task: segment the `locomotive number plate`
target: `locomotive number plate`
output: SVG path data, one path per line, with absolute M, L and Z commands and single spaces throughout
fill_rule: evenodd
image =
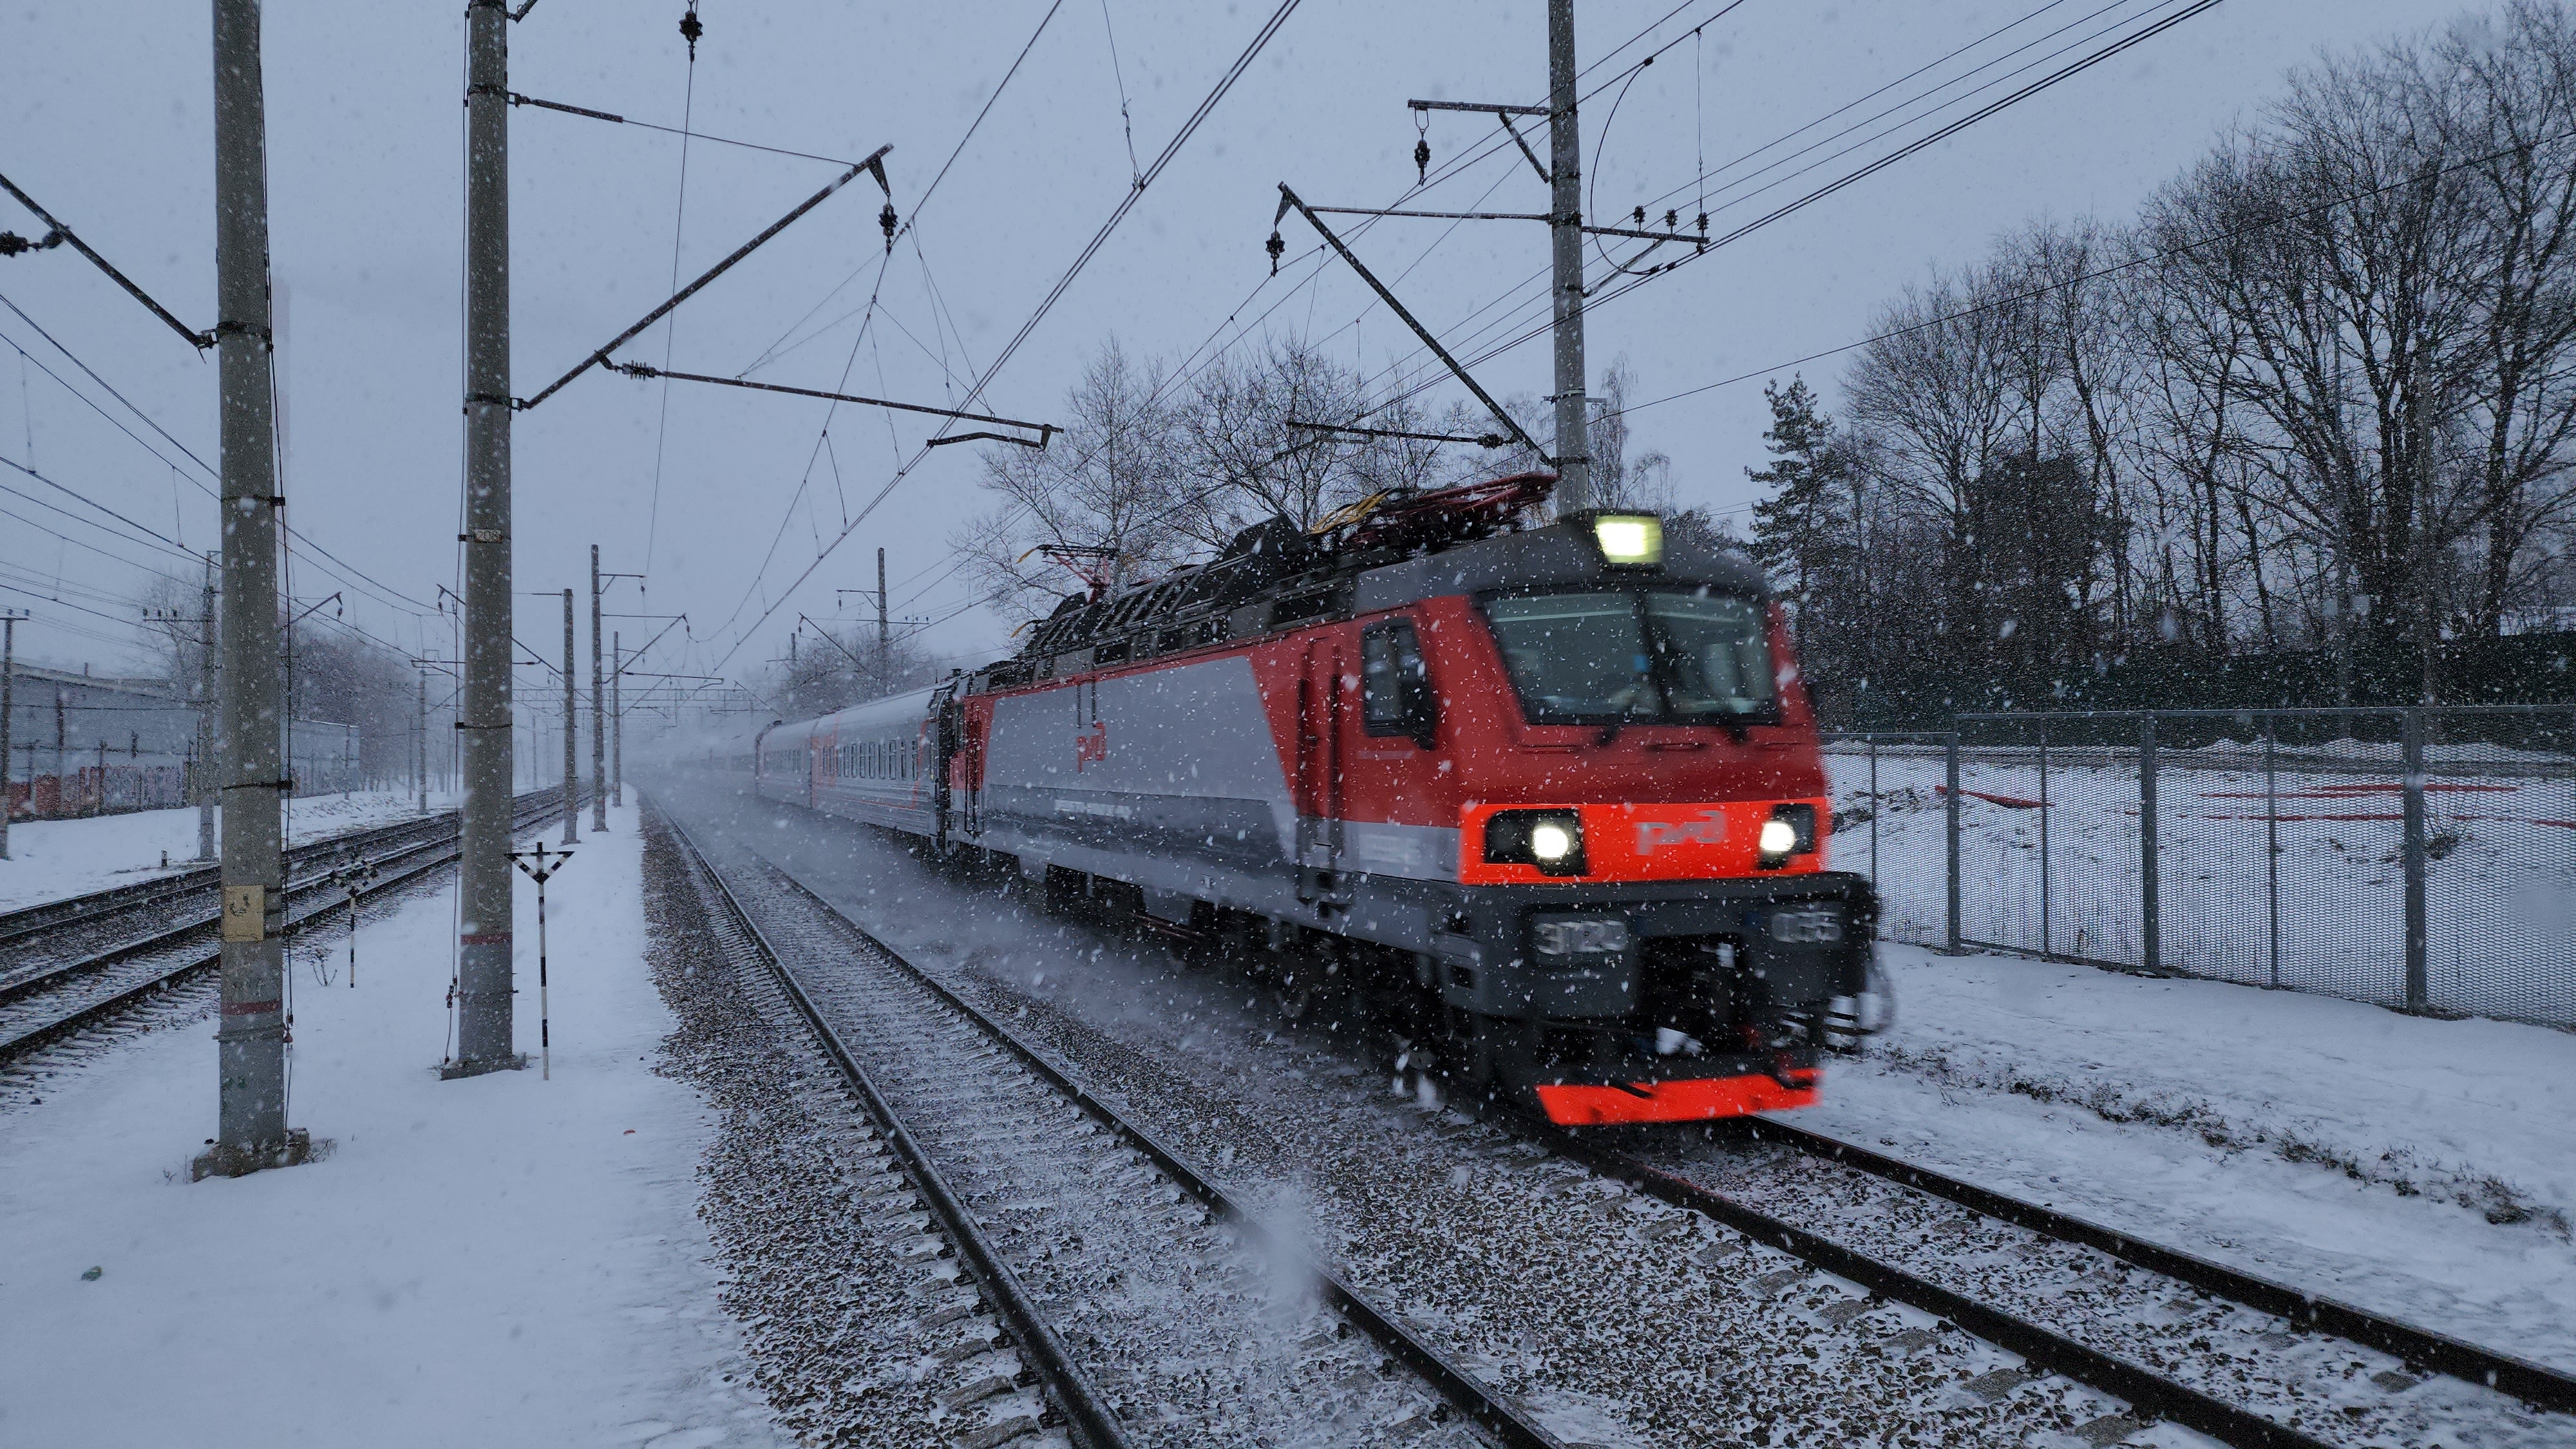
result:
M 1769 933 L 1773 939 L 1786 944 L 1829 944 L 1841 942 L 1844 934 L 1843 920 L 1838 912 L 1824 909 L 1775 912 L 1769 920 Z
M 1533 948 L 1541 956 L 1558 956 L 1625 952 L 1632 939 L 1625 921 L 1616 917 L 1586 916 L 1571 918 L 1545 919 L 1534 922 L 1532 928 Z

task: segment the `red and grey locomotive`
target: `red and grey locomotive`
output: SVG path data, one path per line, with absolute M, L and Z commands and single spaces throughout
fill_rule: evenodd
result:
M 1075 595 L 1033 628 L 1018 655 L 941 685 L 765 732 L 755 756 L 761 794 L 918 836 L 938 850 L 1014 866 L 1058 898 L 1103 895 L 1254 962 L 1295 1006 L 1315 987 L 1358 994 L 1403 1043 L 1406 1063 L 1457 1090 L 1519 1098 L 1566 1124 L 1696 1120 L 1812 1103 L 1828 1001 L 1861 993 L 1877 903 L 1865 878 L 1823 869 L 1829 805 L 1813 718 L 1764 575 L 1744 556 L 1665 532 L 1654 514 L 1595 512 L 1535 523 L 1553 479 L 1529 475 L 1356 505 L 1309 533 L 1280 520 L 1246 531 L 1221 557 L 1143 586 Z

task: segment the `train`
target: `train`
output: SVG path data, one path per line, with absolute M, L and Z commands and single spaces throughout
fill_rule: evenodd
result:
M 761 731 L 747 757 L 760 796 L 910 836 L 927 854 L 1025 874 L 1052 908 L 1115 908 L 1237 960 L 1271 984 L 1289 1015 L 1355 1001 L 1393 1053 L 1400 1086 L 1492 1097 L 1569 1126 L 1705 1121 L 1815 1102 L 1832 1007 L 1866 987 L 1878 905 L 1867 878 L 1826 868 L 1831 813 L 1815 720 L 1779 605 L 1757 563 L 1649 512 L 1583 511 L 1545 517 L 1553 477 L 1527 474 L 1446 489 L 1374 495 L 1303 529 L 1280 517 L 1244 531 L 1214 559 L 1135 586 L 1096 582 L 1029 627 L 1016 654 L 926 688 Z

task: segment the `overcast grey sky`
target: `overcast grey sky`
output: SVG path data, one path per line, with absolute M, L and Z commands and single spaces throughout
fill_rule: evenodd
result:
M 697 131 L 844 158 L 889 142 L 895 206 L 918 227 L 888 259 L 871 183 L 854 183 L 623 354 L 732 375 L 787 340 L 756 378 L 932 402 L 959 395 L 1025 319 L 1130 185 L 1130 149 L 1147 164 L 1272 11 L 1275 1 L 1061 0 L 1025 64 L 926 205 L 920 199 L 1052 2 L 975 0 L 933 6 L 706 0 L 692 112 Z M 460 463 L 461 5 L 283 1 L 266 16 L 272 223 L 290 521 L 380 588 L 356 590 L 299 552 L 293 589 L 308 600 L 348 587 L 350 620 L 407 648 L 444 648 L 451 621 L 413 608 L 454 582 Z M 1856 340 L 1881 302 L 1934 266 L 1973 261 L 1996 232 L 2034 215 L 2123 217 L 2232 123 L 2255 116 L 2289 66 L 2457 14 L 2426 0 L 2234 0 L 1592 315 L 1594 371 L 1624 355 L 1649 399 Z M 945 540 L 982 502 L 973 447 L 944 448 L 902 481 L 792 597 L 783 592 L 929 435 L 925 419 L 844 407 L 820 449 L 824 403 L 685 385 L 662 386 L 593 373 L 516 423 L 517 575 L 522 591 L 580 584 L 591 541 L 616 571 L 651 573 L 649 604 L 623 592 L 621 608 L 691 615 L 691 667 L 742 673 L 781 649 L 798 613 L 830 617 L 837 589 L 874 586 L 874 548 L 887 548 L 897 614 L 943 619 L 928 640 L 963 661 L 1003 645 L 1011 622 L 971 609 Z M 1413 182 L 1411 97 L 1538 102 L 1544 95 L 1544 5 L 1306 0 L 986 394 L 985 411 L 1051 420 L 1086 357 L 1114 334 L 1132 354 L 1184 359 L 1215 339 L 1301 332 L 1376 370 L 1412 353 L 1399 324 L 1345 271 L 1296 260 L 1313 242 L 1290 220 L 1291 264 L 1272 282 L 1262 248 L 1283 179 L 1316 204 L 1387 205 Z M 1697 155 L 1714 168 L 2033 11 L 2045 11 L 1926 81 L 2072 25 L 2013 66 L 2173 0 L 1744 0 L 1696 0 L 1594 73 L 1594 81 L 1705 25 L 1583 112 L 1594 214 L 1695 206 Z M 203 0 L 19 1 L 0 47 L 0 168 L 194 326 L 212 323 L 209 11 Z M 522 108 L 512 113 L 515 392 L 528 396 L 662 298 L 671 282 L 681 146 L 674 136 Z M 212 541 L 209 479 L 2 308 L 0 378 L 0 453 L 198 550 Z M 207 463 L 215 462 L 215 369 L 66 249 L 0 261 L 0 292 Z M 0 603 L 33 609 L 21 646 L 49 663 L 119 668 L 134 658 L 130 603 L 173 558 L 0 493 L 0 585 Z M 676 1 L 545 0 L 512 33 L 514 90 L 677 126 L 690 79 Z M 1356 245 L 1426 321 L 1462 342 L 1529 297 L 1546 250 L 1534 224 L 1397 221 L 1371 227 Z M 698 142 L 691 147 L 677 265 L 693 276 L 836 173 L 828 164 Z M 1758 379 L 1636 414 L 1637 444 L 1671 453 L 1685 502 L 1740 509 L 1765 418 Z M 1504 149 L 1410 205 L 1528 211 L 1544 206 L 1527 164 Z M 1578 51 L 1588 65 L 1674 11 L 1673 0 L 1579 0 Z M 1494 392 L 1546 391 L 1544 336 L 1479 366 Z M 1430 127 L 1436 165 L 1484 146 L 1492 124 L 1447 114 Z M 1867 152 L 1716 216 L 1720 229 L 1855 165 Z M 528 599 L 522 637 L 554 638 L 556 606 Z M 0 486 L 83 507 L 4 466 Z M 0 197 L 0 230 L 42 229 Z

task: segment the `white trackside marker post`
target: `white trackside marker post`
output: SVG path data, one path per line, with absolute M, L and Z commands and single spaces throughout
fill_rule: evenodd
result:
M 537 885 L 537 915 L 539 930 L 540 1031 L 541 1080 L 550 1080 L 550 1020 L 548 989 L 545 884 L 571 857 L 573 852 L 568 849 L 549 852 L 541 839 L 531 850 L 512 852 L 509 858 Z
M 356 987 L 357 946 L 359 919 L 359 901 L 362 893 L 374 886 L 379 874 L 373 862 L 361 859 L 352 864 L 345 864 L 333 872 L 331 879 L 345 890 L 349 910 L 348 963 L 348 984 L 351 989 Z

